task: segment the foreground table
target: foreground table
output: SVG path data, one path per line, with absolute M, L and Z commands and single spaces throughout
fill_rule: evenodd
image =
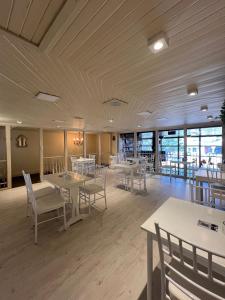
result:
M 71 218 L 70 218 L 67 223 L 67 227 L 75 223 L 80 220 L 81 220 L 82 217 L 80 215 L 78 203 L 78 197 L 79 185 L 83 184 L 86 181 L 91 179 L 89 177 L 78 174 L 69 171 L 68 175 L 64 176 L 63 174 L 52 174 L 46 175 L 42 178 L 46 181 L 57 187 L 69 190 L 70 198 L 71 196 L 72 208 L 72 214 Z
M 216 253 L 223 256 L 225 255 L 225 233 L 222 232 L 222 224 L 225 219 L 225 212 L 212 208 L 207 207 L 187 201 L 170 197 L 143 225 L 142 223 L 141 228 L 147 232 L 147 300 L 152 300 L 153 265 L 153 239 L 156 239 L 155 227 L 155 223 L 157 223 L 168 231 L 197 246 Z M 197 225 L 199 219 L 215 224 L 219 226 L 218 232 L 206 229 Z M 225 272 L 225 262 L 221 269 Z

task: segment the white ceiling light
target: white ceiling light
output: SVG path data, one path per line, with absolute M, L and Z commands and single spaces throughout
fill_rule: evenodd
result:
M 115 121 L 112 119 L 107 120 L 111 123 L 113 123 Z
M 141 125 L 137 125 L 138 128 L 141 128 L 143 126 Z
M 153 113 L 149 111 L 144 111 L 143 112 L 139 112 L 136 114 L 140 116 L 147 117 L 149 116 Z
M 167 48 L 168 48 L 168 39 L 165 34 L 166 33 L 161 32 L 152 38 L 148 40 L 148 46 L 151 52 L 155 54 Z
M 16 123 L 18 124 L 22 124 L 23 122 L 19 120 L 17 120 Z
M 41 92 L 39 92 L 36 96 L 35 94 L 35 98 L 39 100 L 50 102 L 54 102 L 53 103 L 59 100 L 61 98 L 58 96 L 49 94 Z
M 64 123 L 66 121 L 62 120 L 52 120 L 52 122 L 59 123 Z
M 210 116 L 207 116 L 208 121 L 209 120 L 213 120 L 213 116 L 212 115 L 208 115 Z
M 196 86 L 190 86 L 189 88 L 188 86 L 187 92 L 189 96 L 194 96 L 198 95 L 198 90 Z
M 158 121 L 167 120 L 169 119 L 165 117 L 164 117 L 160 118 L 155 119 Z
M 107 100 L 102 103 L 105 104 L 109 104 L 111 106 L 116 107 L 120 106 L 124 104 L 128 104 L 126 101 L 115 98 L 114 98 Z
M 203 112 L 209 111 L 208 110 L 208 106 L 207 105 L 203 105 L 203 107 L 202 105 L 200 110 Z

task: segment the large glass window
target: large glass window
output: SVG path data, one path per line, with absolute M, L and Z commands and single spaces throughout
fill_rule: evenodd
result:
M 199 166 L 206 164 L 212 164 L 216 165 L 222 162 L 222 127 L 208 127 L 206 128 L 187 129 L 187 160 L 190 162 L 195 162 Z
M 184 176 L 184 167 L 182 163 L 182 162 L 184 158 L 184 130 L 171 130 L 167 131 L 160 131 L 159 134 L 159 148 L 160 154 L 159 159 L 160 157 L 161 171 L 162 173 L 166 174 L 170 172 L 170 166 L 171 162 L 176 165 L 176 170 L 174 169 L 177 173 L 173 175 L 177 175 Z
M 154 132 L 150 131 L 151 132 L 138 132 L 137 135 L 137 153 L 140 155 L 147 156 L 151 156 L 149 155 L 155 152 L 155 139 Z
M 120 134 L 120 151 L 126 154 L 127 157 L 133 157 L 134 155 L 134 133 L 124 133 Z

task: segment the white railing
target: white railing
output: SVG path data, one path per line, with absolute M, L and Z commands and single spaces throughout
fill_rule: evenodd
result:
M 0 160 L 0 188 L 8 187 L 7 186 L 7 161 L 5 160 Z
M 63 172 L 65 167 L 64 156 L 52 156 L 50 157 L 44 157 L 44 174 L 51 174 Z

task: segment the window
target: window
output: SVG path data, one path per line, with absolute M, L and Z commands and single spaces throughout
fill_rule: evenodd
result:
M 134 156 L 134 133 L 124 133 L 120 134 L 120 151 L 126 154 L 127 157 L 130 157 Z
M 184 158 L 184 130 L 182 129 L 183 130 L 178 130 L 160 131 L 159 134 L 159 144 L 160 158 L 160 162 L 162 166 L 161 171 L 162 173 L 166 174 L 170 172 L 170 170 L 169 166 L 171 161 L 172 161 L 177 164 L 176 173 L 175 175 L 179 175 L 184 176 L 184 167 L 182 163 L 180 163 Z
M 208 128 L 187 129 L 187 159 L 190 163 L 196 161 L 197 165 L 201 166 L 205 164 L 213 164 L 215 165 L 222 162 L 222 127 L 206 127 Z
M 150 156 L 150 154 L 155 152 L 155 137 L 154 132 L 150 131 L 152 132 L 141 132 L 137 133 L 137 153 L 141 155 Z

